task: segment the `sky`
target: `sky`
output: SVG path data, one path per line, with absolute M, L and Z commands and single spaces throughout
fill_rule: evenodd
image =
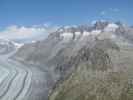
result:
M 42 30 L 47 26 L 51 26 L 74 25 L 90 23 L 95 20 L 102 20 L 117 21 L 121 21 L 127 24 L 132 25 L 133 25 L 133 12 L 132 14 L 133 8 L 133 0 L 0 0 L 0 36 L 5 33 L 9 35 L 13 32 L 19 33 L 19 31 L 22 35 L 24 29 L 25 34 L 31 34 L 33 30 L 31 30 L 31 28 L 35 28 L 37 30 L 34 26 L 38 26 L 37 29 L 40 25 Z M 45 31 L 40 31 L 38 32 L 42 33 Z M 26 30 L 31 31 L 31 33 L 26 31 Z M 36 34 L 38 31 L 32 33 Z M 10 33 L 6 32 L 9 31 Z

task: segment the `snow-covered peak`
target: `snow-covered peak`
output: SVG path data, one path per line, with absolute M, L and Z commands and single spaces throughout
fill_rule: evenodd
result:
M 100 20 L 95 20 L 91 21 L 91 25 L 94 25 L 100 22 L 100 23 L 104 23 L 109 22 L 103 19 Z
M 13 41 L 6 39 L 0 38 L 0 54 L 7 54 L 16 50 L 23 46 L 24 44 L 17 43 Z
M 67 42 L 68 41 L 72 39 L 73 37 L 73 33 L 69 33 L 65 32 L 60 35 L 62 37 L 60 38 L 64 38 L 62 39 Z
M 127 26 L 125 26 L 119 22 L 119 24 L 117 21 L 117 23 L 106 21 L 97 21 L 92 24 L 94 25 L 87 25 L 89 24 L 82 25 L 72 26 L 68 26 L 60 27 L 56 32 L 52 33 L 54 35 L 50 35 L 50 37 L 51 39 L 55 37 L 57 38 L 55 39 L 66 41 L 68 42 L 69 40 L 71 43 L 71 40 L 77 41 L 81 39 L 81 38 L 84 39 L 89 40 L 93 38 L 95 39 L 95 38 L 100 36 L 101 37 L 104 39 L 104 38 L 115 39 L 116 39 L 118 35 L 119 36 L 124 37 L 129 40 L 130 38 L 131 42 L 133 40 L 132 37 L 132 32 L 133 32 L 132 28 L 131 28 Z M 128 33 L 128 37 L 127 35 Z
M 0 54 L 3 54 L 1 55 L 6 54 L 7 54 L 16 50 L 16 44 L 15 46 L 14 42 L 11 41 L 6 39 L 0 39 Z
M 106 26 L 108 27 L 105 27 L 104 31 L 109 32 L 115 32 L 115 31 L 119 26 L 117 24 L 111 23 Z
M 14 42 L 7 39 L 4 39 L 0 38 L 0 45 L 4 45 L 2 46 L 7 45 L 14 45 Z

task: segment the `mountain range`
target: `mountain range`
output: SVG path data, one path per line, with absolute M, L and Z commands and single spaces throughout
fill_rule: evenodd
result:
M 132 68 L 133 62 L 133 27 L 124 24 L 120 22 L 98 21 L 91 25 L 85 24 L 87 25 L 82 25 L 66 26 L 60 27 L 54 32 L 50 33 L 46 39 L 25 44 L 21 45 L 11 42 L 6 42 L 0 41 L 0 49 L 1 47 L 0 53 L 3 54 L 11 52 L 15 50 L 15 52 L 8 58 L 25 65 L 30 70 L 36 69 L 41 70 L 41 73 L 46 74 L 39 79 L 46 84 L 43 84 L 40 90 L 45 90 L 41 94 L 45 96 L 38 98 L 34 99 L 29 97 L 29 99 L 23 99 L 26 100 L 133 100 L 133 66 Z M 39 75 L 35 70 L 32 74 Z M 33 94 L 40 95 L 36 93 L 33 87 Z

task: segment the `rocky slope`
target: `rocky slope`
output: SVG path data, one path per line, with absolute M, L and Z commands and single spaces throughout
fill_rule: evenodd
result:
M 47 39 L 33 43 L 22 46 L 12 58 L 22 62 L 37 66 L 42 70 L 47 72 L 49 74 L 49 78 L 46 81 L 48 82 L 47 89 L 47 94 L 50 92 L 49 100 L 53 100 L 110 100 L 130 100 L 132 99 L 132 88 L 132 74 L 133 70 L 132 67 L 132 63 L 133 59 L 132 54 L 133 47 L 132 46 L 132 39 L 133 29 L 120 23 L 104 22 L 99 21 L 92 25 L 84 25 L 68 27 L 63 27 L 59 28 L 56 32 L 50 34 Z M 131 92 L 130 94 L 127 91 Z
M 83 49 L 81 57 L 82 58 L 79 62 L 79 64 L 75 67 L 77 67 L 69 77 L 64 81 L 59 84 L 51 93 L 49 97 L 49 100 L 132 100 L 133 98 L 133 73 L 132 75 L 133 70 L 132 66 L 133 56 L 132 57 L 133 53 L 132 54 L 133 47 L 127 46 L 120 46 L 120 48 L 118 49 L 112 49 L 104 50 L 100 48 L 95 48 L 89 49 L 91 48 Z

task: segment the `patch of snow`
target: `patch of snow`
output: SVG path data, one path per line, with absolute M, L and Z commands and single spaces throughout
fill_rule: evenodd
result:
M 73 33 L 64 33 L 60 35 L 62 36 L 60 37 L 63 37 L 63 40 L 68 41 L 72 39 L 73 37 Z
M 77 36 L 81 35 L 81 32 L 75 32 L 76 37 Z
M 14 41 L 14 44 L 18 50 L 20 48 L 25 44 L 21 43 L 15 43 Z
M 75 34 L 75 39 L 79 38 L 81 36 L 81 32 L 77 32 L 73 33 Z
M 119 26 L 113 23 L 109 23 L 111 24 L 108 24 L 106 28 L 105 27 L 104 31 L 108 32 L 112 32 L 110 31 L 114 32 Z
M 95 35 L 96 36 L 100 34 L 101 32 L 101 30 L 93 30 L 91 33 L 91 35 Z
M 36 43 L 36 41 L 31 41 L 31 43 Z
M 87 36 L 91 35 L 91 33 L 86 31 L 84 31 L 83 34 L 83 36 Z

